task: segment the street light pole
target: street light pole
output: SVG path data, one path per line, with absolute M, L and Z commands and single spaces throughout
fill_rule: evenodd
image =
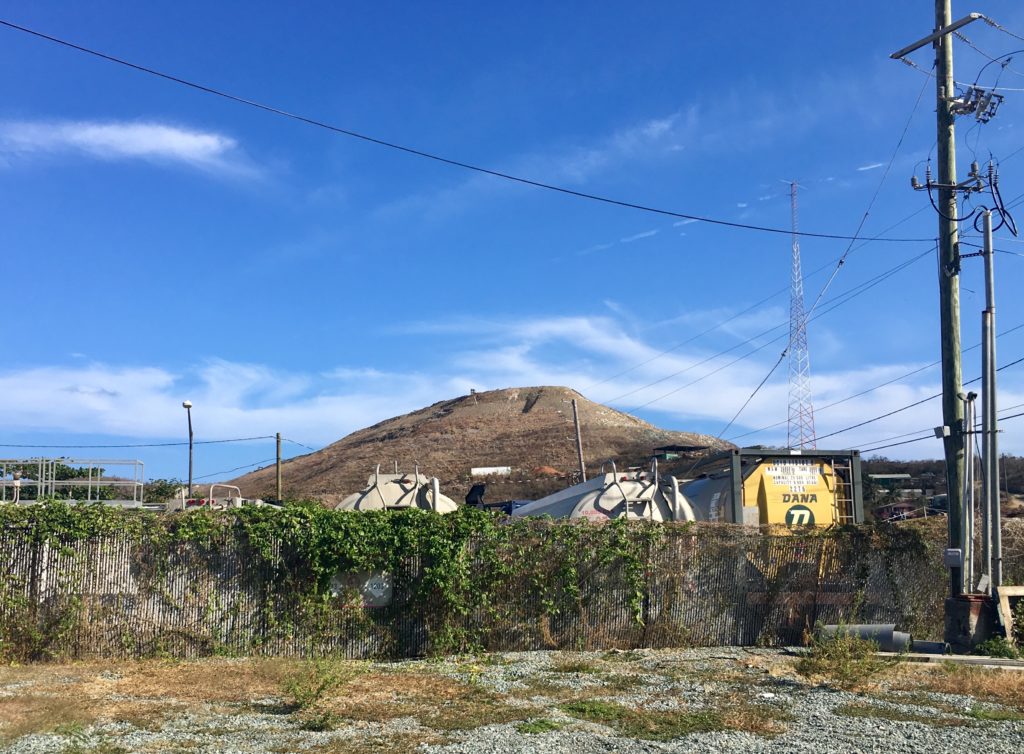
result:
M 184 400 L 182 406 L 186 409 L 188 421 L 189 455 L 188 472 L 188 498 L 192 499 L 193 477 L 193 429 L 191 419 L 191 413 L 192 403 L 188 400 Z

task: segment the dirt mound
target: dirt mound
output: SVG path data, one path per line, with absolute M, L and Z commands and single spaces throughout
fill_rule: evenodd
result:
M 711 436 L 663 430 L 632 416 L 588 400 L 575 391 L 565 387 L 529 387 L 479 392 L 440 402 L 353 433 L 319 451 L 289 460 L 282 469 L 286 497 L 314 497 L 330 503 L 362 488 L 377 463 L 384 470 L 392 470 L 396 461 L 404 472 L 418 464 L 422 472 L 440 478 L 443 492 L 460 503 L 471 485 L 471 467 L 512 466 L 511 476 L 488 484 L 487 501 L 536 497 L 568 485 L 567 476 L 556 469 L 576 470 L 577 466 L 571 399 L 577 399 L 587 468 L 596 472 L 605 459 L 614 459 L 619 466 L 644 463 L 656 446 L 669 445 L 727 447 Z M 246 495 L 273 496 L 275 471 L 271 466 L 233 480 Z

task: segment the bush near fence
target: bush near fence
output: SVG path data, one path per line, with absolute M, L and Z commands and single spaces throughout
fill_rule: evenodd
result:
M 166 515 L 57 502 L 0 508 L 0 659 L 33 660 L 80 657 L 202 656 L 211 654 L 394 657 L 481 650 L 584 649 L 680 646 L 796 644 L 815 622 L 894 623 L 920 637 L 940 638 L 947 575 L 940 564 L 945 522 L 869 526 L 793 533 L 711 524 L 594 523 L 501 518 L 467 507 L 445 517 L 416 510 L 397 512 L 336 512 L 311 505 Z M 367 574 L 386 574 L 392 589 L 390 605 L 367 608 L 356 587 Z M 1007 580 L 1021 581 L 1023 527 L 1007 531 Z

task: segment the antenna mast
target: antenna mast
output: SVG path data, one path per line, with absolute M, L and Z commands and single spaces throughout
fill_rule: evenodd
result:
M 790 182 L 792 225 L 792 271 L 790 313 L 789 362 L 789 403 L 787 444 L 788 448 L 815 449 L 816 439 L 810 385 L 810 367 L 804 306 L 804 294 L 797 220 L 797 182 Z

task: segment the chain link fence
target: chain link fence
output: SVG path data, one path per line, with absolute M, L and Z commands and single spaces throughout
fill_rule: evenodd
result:
M 302 594 L 280 575 L 289 553 L 257 554 L 240 534 L 232 531 L 209 543 L 180 542 L 168 552 L 153 553 L 146 541 L 113 534 L 72 541 L 36 541 L 22 530 L 0 530 L 0 654 L 21 658 L 84 657 L 200 656 L 214 654 L 307 656 L 334 653 L 353 658 L 417 656 L 456 648 L 494 651 L 740 645 L 795 645 L 817 622 L 892 623 L 920 638 L 941 639 L 947 575 L 941 563 L 946 531 L 941 522 L 802 534 L 762 532 L 728 525 L 664 526 L 652 537 L 650 527 L 624 527 L 612 543 L 605 527 L 553 522 L 491 540 L 472 536 L 461 551 L 460 599 L 454 601 L 424 585 L 431 562 L 413 554 L 398 574 L 338 573 L 329 590 Z M 1006 583 L 1024 583 L 1024 521 L 1010 521 L 1004 531 Z M 555 536 L 559 526 L 579 526 L 572 538 Z

